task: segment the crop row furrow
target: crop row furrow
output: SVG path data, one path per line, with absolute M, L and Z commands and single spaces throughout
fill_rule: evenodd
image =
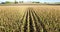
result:
M 34 32 L 34 29 L 32 24 L 33 20 L 32 22 L 31 11 L 29 7 L 29 15 L 30 27 L 30 32 Z
M 46 28 L 45 30 L 45 25 L 43 23 L 40 19 L 38 15 L 37 15 L 35 11 L 32 12 L 35 14 L 36 18 L 37 16 L 38 21 L 42 27 L 43 28 L 43 32 L 47 32 Z
M 40 32 L 41 28 L 41 24 L 40 26 L 39 23 L 37 19 L 35 14 L 34 14 L 32 10 L 32 14 L 34 21 L 36 27 L 36 31 L 39 32 Z

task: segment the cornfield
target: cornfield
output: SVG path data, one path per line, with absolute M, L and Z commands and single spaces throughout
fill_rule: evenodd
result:
M 60 6 L 0 6 L 0 32 L 60 32 Z

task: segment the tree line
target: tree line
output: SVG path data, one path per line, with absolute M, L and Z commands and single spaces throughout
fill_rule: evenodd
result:
M 9 4 L 13 3 L 16 4 L 21 3 L 25 3 L 22 1 L 16 2 L 18 1 L 12 2 L 7 1 L 5 2 L 1 2 L 1 4 Z M 41 3 L 39 2 L 30 2 L 33 3 Z
M 0 4 L 13 4 L 24 3 L 23 1 L 19 1 L 19 2 L 15 0 L 14 2 L 4 1 L 6 2 L 1 2 Z M 30 3 L 35 3 L 46 4 L 53 4 L 48 2 L 40 3 L 42 2 L 37 2 L 34 1 Z M 60 2 L 54 2 L 56 3 L 52 3 L 55 4 L 60 4 Z

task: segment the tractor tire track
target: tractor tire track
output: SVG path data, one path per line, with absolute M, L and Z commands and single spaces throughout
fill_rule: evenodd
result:
M 32 23 L 31 11 L 29 7 L 29 15 L 30 27 L 30 32 L 34 32 L 34 29 Z
M 21 27 L 23 23 L 24 17 L 26 16 L 26 12 L 24 12 L 24 14 L 19 23 L 20 23 L 19 28 L 19 32 L 21 32 Z
M 20 26 L 20 32 L 26 32 L 27 27 L 26 29 L 27 25 L 27 21 L 28 11 L 26 11 L 23 16 L 21 20 L 21 25 L 20 23 L 21 28 Z
M 27 32 L 27 25 L 28 19 L 27 21 L 28 17 L 28 12 L 27 10 L 26 21 L 24 27 L 24 32 Z
M 36 21 L 37 21 L 33 13 L 33 9 L 31 12 L 33 17 L 36 29 L 36 32 L 40 32 L 39 26 L 38 25 Z
M 32 11 L 33 11 L 32 8 L 30 8 L 32 16 L 33 21 L 31 22 L 35 21 L 34 22 L 33 26 L 35 23 L 35 27 L 36 31 L 34 32 L 40 32 L 40 30 L 38 25 L 36 21 L 36 19 Z

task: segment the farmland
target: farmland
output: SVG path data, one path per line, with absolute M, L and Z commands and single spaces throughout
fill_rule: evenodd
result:
M 0 6 L 0 32 L 60 32 L 60 6 L 56 5 L 57 6 L 47 5 L 33 5 L 27 6 L 29 5 L 25 6 L 24 5 L 22 6 Z

